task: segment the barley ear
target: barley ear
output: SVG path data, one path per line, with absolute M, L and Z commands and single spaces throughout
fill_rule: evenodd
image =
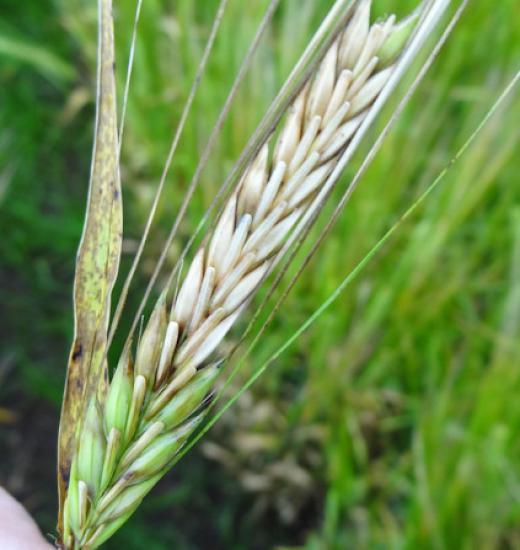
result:
M 155 305 L 136 348 L 136 360 L 133 369 L 130 355 L 131 345 L 126 346 L 108 390 L 99 382 L 96 391 L 85 390 L 87 415 L 79 414 L 78 437 L 66 499 L 62 540 L 67 548 L 95 548 L 121 526 L 164 473 L 177 461 L 194 439 L 189 439 L 204 419 L 220 364 L 214 361 L 222 342 L 261 285 L 314 212 L 314 203 L 322 204 L 352 152 L 357 146 L 387 95 L 389 80 L 400 78 L 400 56 L 414 27 L 416 18 L 396 27 L 394 16 L 370 26 L 370 0 L 358 0 L 352 17 L 339 20 L 343 25 L 325 46 L 306 82 L 298 85 L 282 130 L 260 147 L 225 204 L 213 230 L 201 244 L 167 313 L 165 291 Z M 447 0 L 436 0 L 423 5 L 435 5 L 438 13 Z M 102 372 L 106 365 L 102 362 L 95 374 Z M 109 0 L 102 1 L 103 10 L 109 6 Z

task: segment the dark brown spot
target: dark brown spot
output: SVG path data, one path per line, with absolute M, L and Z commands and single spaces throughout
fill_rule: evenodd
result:
M 68 484 L 70 475 L 70 461 L 67 461 L 66 463 L 61 466 L 60 467 L 60 474 L 65 484 Z
M 83 353 L 83 348 L 81 343 L 77 342 L 75 345 L 74 350 L 72 355 L 72 359 L 73 361 L 77 361 L 82 357 Z
M 113 193 L 113 196 L 114 200 L 118 200 L 120 195 L 119 190 L 117 189 L 115 189 Z
M 135 476 L 135 472 L 131 471 L 127 471 L 123 476 L 123 479 L 126 481 L 131 481 Z

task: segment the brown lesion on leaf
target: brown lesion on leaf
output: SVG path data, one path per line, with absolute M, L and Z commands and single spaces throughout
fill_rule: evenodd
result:
M 72 353 L 72 361 L 76 362 L 80 360 L 83 355 L 83 347 L 81 343 L 82 342 L 76 342 Z
M 71 463 L 68 459 L 65 463 L 60 465 L 60 474 L 63 481 L 68 485 L 70 474 Z

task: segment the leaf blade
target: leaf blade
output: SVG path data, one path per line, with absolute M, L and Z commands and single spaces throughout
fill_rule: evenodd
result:
M 76 434 L 87 403 L 96 395 L 101 398 L 106 391 L 108 374 L 105 357 L 112 290 L 117 276 L 121 251 L 122 231 L 122 209 L 118 154 L 116 93 L 114 70 L 114 47 L 112 9 L 112 0 L 99 0 L 99 36 L 96 113 L 93 153 L 85 222 L 77 256 L 74 286 L 74 338 L 69 358 L 58 440 L 58 476 L 59 512 L 58 527 L 61 531 L 63 508 L 71 462 L 76 448 Z

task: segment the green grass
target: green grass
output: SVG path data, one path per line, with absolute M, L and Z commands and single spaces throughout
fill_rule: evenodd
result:
M 310 549 L 377 548 L 443 549 L 514 548 L 520 546 L 520 370 L 520 189 L 518 185 L 520 99 L 517 91 L 422 207 L 407 221 L 340 299 L 267 373 L 163 482 L 108 548 L 265 548 L 300 545 Z M 13 365 L 0 382 L 0 403 L 20 416 L 17 423 L 1 425 L 6 456 L 24 455 L 21 441 L 41 440 L 27 424 L 34 414 L 48 419 L 40 459 L 18 485 L 12 483 L 20 469 L 13 457 L 2 464 L 1 477 L 33 509 L 47 531 L 52 530 L 54 498 L 54 436 L 71 326 L 70 295 L 74 254 L 79 235 L 89 168 L 95 52 L 95 11 L 92 2 L 55 0 L 48 10 L 34 0 L 3 9 L 0 33 L 34 45 L 45 45 L 45 57 L 1 56 L 0 80 L 6 99 L 0 105 L 0 182 L 0 196 L 2 337 L 0 363 Z M 514 1 L 474 1 L 364 178 L 351 202 L 239 376 L 242 381 L 304 322 L 451 159 L 519 67 L 520 29 L 513 24 Z M 137 238 L 210 24 L 216 1 L 144 1 L 123 154 L 127 236 Z M 171 264 L 298 55 L 328 2 L 285 0 L 236 103 L 170 257 Z M 267 1 L 232 1 L 175 162 L 129 312 L 160 248 L 209 133 Z M 134 3 L 117 2 L 119 78 L 123 82 Z M 74 67 L 75 77 L 70 80 L 63 67 Z M 208 460 L 217 445 L 221 460 Z M 379 1 L 381 11 L 397 1 Z M 400 14 L 414 2 L 399 2 Z M 359 154 L 349 171 L 351 176 L 363 155 Z

